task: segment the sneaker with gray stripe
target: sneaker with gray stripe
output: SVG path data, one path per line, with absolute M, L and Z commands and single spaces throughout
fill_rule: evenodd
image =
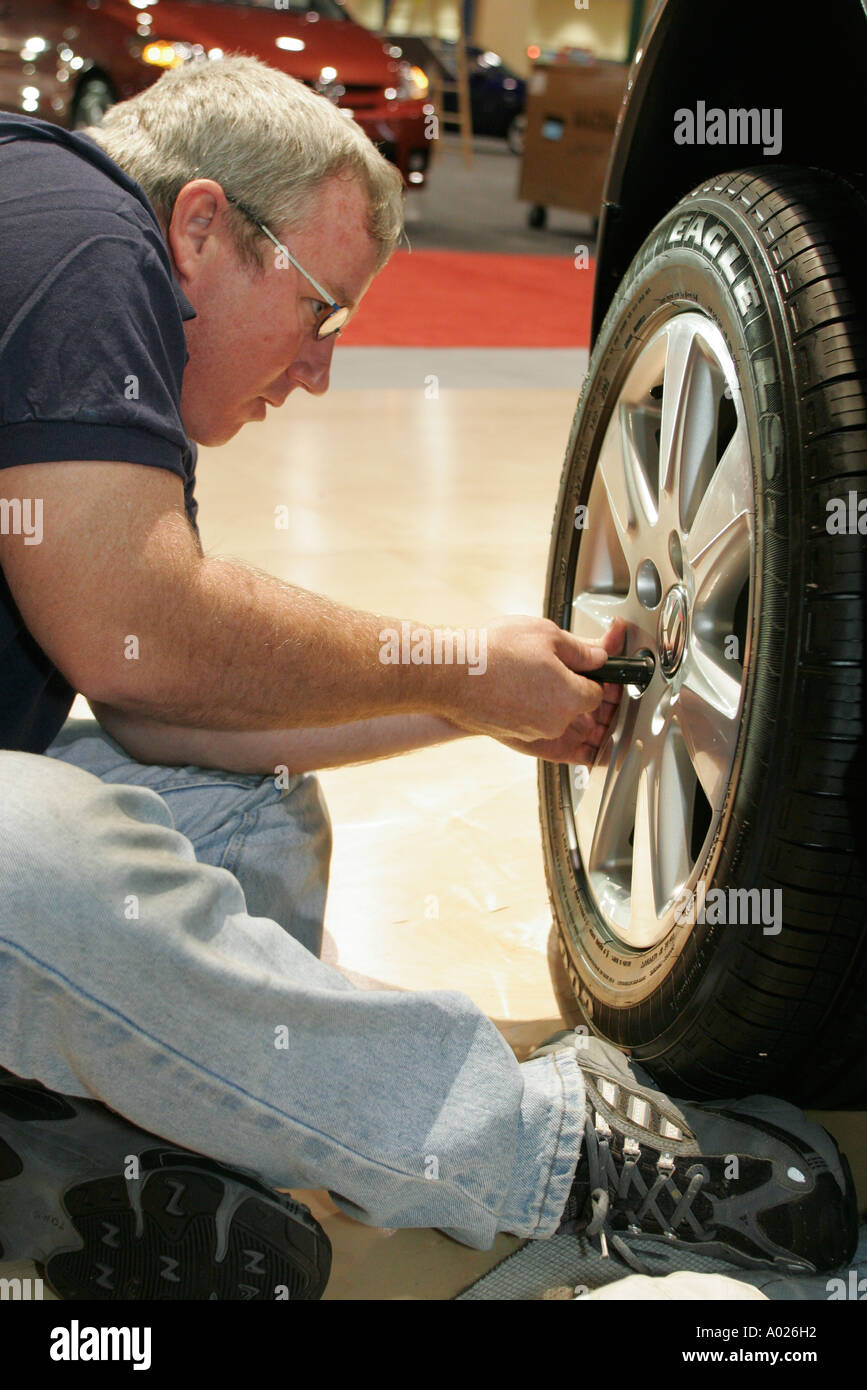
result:
M 603 1039 L 563 1034 L 534 1055 L 573 1043 L 586 1085 L 587 1109 L 582 1153 L 560 1228 L 598 1237 L 604 1254 L 613 1249 L 632 1269 L 647 1272 L 629 1245 L 636 1238 L 684 1248 L 746 1268 L 774 1268 L 790 1273 L 821 1273 L 851 1262 L 857 1245 L 859 1225 L 856 1195 L 849 1164 L 830 1134 L 791 1104 L 767 1095 L 698 1104 L 668 1097 L 645 1070 Z

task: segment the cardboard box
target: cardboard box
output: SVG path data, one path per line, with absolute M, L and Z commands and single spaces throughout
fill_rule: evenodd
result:
M 622 64 L 591 59 L 583 62 L 560 62 L 535 65 L 528 86 L 527 127 L 518 198 L 543 207 L 554 206 L 573 209 L 593 217 L 598 217 L 611 145 L 629 68 Z

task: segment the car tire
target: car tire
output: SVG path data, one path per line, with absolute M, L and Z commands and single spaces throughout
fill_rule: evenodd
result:
M 98 74 L 91 74 L 83 79 L 75 95 L 71 113 L 70 128 L 76 130 L 99 125 L 106 112 L 116 101 L 116 94 L 112 85 L 106 78 Z
M 650 651 L 657 665 L 647 691 L 627 690 L 592 770 L 540 763 L 540 806 L 546 870 L 556 932 L 572 991 L 590 1028 L 632 1053 L 671 1094 L 709 1098 L 763 1091 L 822 1107 L 862 1103 L 867 1097 L 867 899 L 863 822 L 865 594 L 867 587 L 867 381 L 864 248 L 867 208 L 862 191 L 822 171 L 775 167 L 716 176 L 686 196 L 652 231 L 622 281 L 595 345 L 569 440 L 552 534 L 545 607 L 546 616 L 581 635 L 598 636 L 619 612 L 628 622 L 626 652 Z

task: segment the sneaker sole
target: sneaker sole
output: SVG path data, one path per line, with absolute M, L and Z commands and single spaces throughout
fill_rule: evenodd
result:
M 21 1083 L 5 1074 L 0 1081 L 0 1254 L 5 1260 L 31 1258 L 52 1290 L 63 1300 L 318 1300 L 330 1275 L 331 1247 L 327 1236 L 306 1207 L 264 1185 L 256 1178 L 171 1145 L 134 1127 L 98 1103 L 57 1096 L 33 1083 Z

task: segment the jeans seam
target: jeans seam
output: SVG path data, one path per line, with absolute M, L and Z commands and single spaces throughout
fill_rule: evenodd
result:
M 232 788 L 245 793 L 256 788 L 247 782 L 236 781 L 229 778 L 207 778 L 200 780 L 189 778 L 173 780 L 166 785 L 157 787 L 148 782 L 136 783 L 113 783 L 109 781 L 110 773 L 102 775 L 95 773 L 97 777 L 107 785 L 139 785 L 144 786 L 162 796 L 180 792 L 185 793 L 189 791 L 211 791 L 215 788 Z M 150 767 L 156 765 L 144 765 Z
M 534 1230 L 538 1230 L 542 1224 L 553 1172 L 554 1165 L 562 1137 L 567 1101 L 564 1079 L 560 1070 L 556 1051 L 552 1055 L 552 1061 L 560 1086 L 561 1111 L 556 1138 L 552 1150 L 545 1188 L 540 1201 L 537 1218 Z
M 242 854 L 245 841 L 251 833 L 259 816 L 261 808 L 257 807 L 250 811 L 242 812 L 236 828 L 230 835 L 223 854 L 220 860 L 220 867 L 229 871 L 234 877 L 239 878 L 236 869 Z
M 42 969 L 53 981 L 62 981 L 73 995 L 77 995 L 127 1028 L 131 1034 L 138 1034 L 166 1053 L 178 1058 L 192 1070 L 223 1085 L 251 1103 L 274 1115 L 323 1142 L 330 1144 L 355 1159 L 383 1171 L 415 1181 L 419 1174 L 406 1171 L 372 1156 L 355 1150 L 344 1144 L 334 1136 L 318 1130 L 295 1117 L 288 1115 L 263 1098 L 255 1096 L 236 1083 L 212 1071 L 156 1036 L 101 1000 L 86 991 L 48 963 L 8 938 L 0 937 L 0 945 L 5 945 L 13 955 L 19 955 Z M 487 1216 L 496 1215 L 461 1186 L 457 1188 L 462 1198 Z

